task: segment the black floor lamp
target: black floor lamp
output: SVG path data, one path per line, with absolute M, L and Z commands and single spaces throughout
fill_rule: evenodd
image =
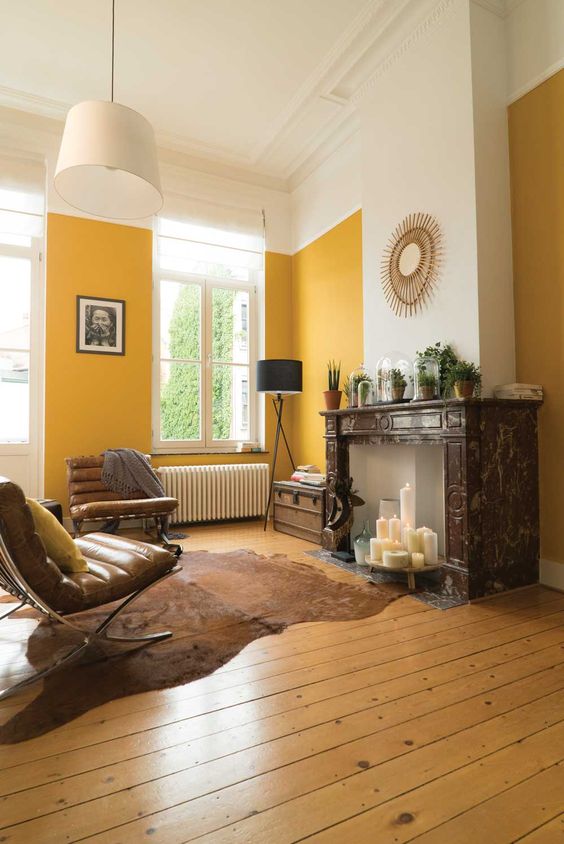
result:
M 273 394 L 273 404 L 277 418 L 270 486 L 265 516 L 264 530 L 266 530 L 273 489 L 274 478 L 280 434 L 282 434 L 293 469 L 295 470 L 295 465 L 282 424 L 282 419 L 284 400 L 284 396 L 302 393 L 302 362 L 298 360 L 282 359 L 258 360 L 256 375 L 257 392 Z

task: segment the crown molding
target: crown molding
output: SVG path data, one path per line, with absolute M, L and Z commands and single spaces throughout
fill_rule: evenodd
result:
M 57 100 L 47 98 L 4 86 L 0 86 L 0 106 L 20 111 L 24 111 L 34 114 L 59 120 L 64 120 L 69 109 L 70 105 Z
M 336 64 L 346 59 L 347 56 L 354 52 L 354 41 L 386 6 L 384 0 L 369 0 L 369 1 L 336 43 L 314 70 L 271 125 L 267 137 L 254 147 L 252 158 L 257 161 L 266 155 L 274 146 L 278 146 L 280 137 L 287 132 L 288 128 L 298 120 L 300 113 L 313 97 L 317 95 L 339 105 L 345 104 L 346 100 L 338 97 L 332 97 L 327 90 L 327 79 L 331 74 Z
M 156 138 L 160 156 L 179 162 L 182 167 L 283 191 L 298 185 L 354 133 L 358 126 L 357 106 L 387 72 L 446 18 L 457 0 L 368 0 L 361 11 L 270 126 L 264 137 L 248 151 L 235 150 L 162 131 L 156 126 Z M 66 117 L 71 104 L 0 86 L 0 105 L 60 122 Z M 524 0 L 470 0 L 502 17 Z
M 503 20 L 507 16 L 508 12 L 507 7 L 507 0 L 470 0 L 475 4 L 489 11 Z
M 392 50 L 365 82 L 358 87 L 351 99 L 354 104 L 358 105 L 375 86 L 378 80 L 390 70 L 404 55 L 418 44 L 423 38 L 427 37 L 443 20 L 450 11 L 457 0 L 440 0 L 429 15 L 421 22 L 415 28 L 396 48 Z
M 547 68 L 541 73 L 531 79 L 524 85 L 512 92 L 508 99 L 508 105 L 510 105 L 537 87 L 564 68 L 564 58 L 559 60 Z

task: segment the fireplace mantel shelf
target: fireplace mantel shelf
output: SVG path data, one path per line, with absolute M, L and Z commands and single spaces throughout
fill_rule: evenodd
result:
M 349 445 L 378 446 L 388 444 L 439 445 L 443 447 L 446 559 L 443 569 L 443 593 L 468 600 L 538 581 L 539 540 L 537 412 L 542 402 L 525 400 L 479 399 L 472 398 L 383 404 L 324 412 L 328 485 L 327 513 L 333 509 L 332 482 L 349 480 Z M 323 547 L 334 550 L 344 542 L 329 526 L 323 532 Z

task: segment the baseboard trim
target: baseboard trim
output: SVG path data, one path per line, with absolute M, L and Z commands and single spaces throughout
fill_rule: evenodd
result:
M 564 592 L 564 563 L 541 559 L 540 562 L 540 575 L 539 580 L 541 584 Z

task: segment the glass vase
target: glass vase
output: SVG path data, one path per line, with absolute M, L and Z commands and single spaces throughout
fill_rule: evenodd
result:
M 366 558 L 370 553 L 370 539 L 373 538 L 369 526 L 369 520 L 364 520 L 363 531 L 354 538 L 354 549 L 356 564 L 364 566 L 370 565 L 366 562 Z

